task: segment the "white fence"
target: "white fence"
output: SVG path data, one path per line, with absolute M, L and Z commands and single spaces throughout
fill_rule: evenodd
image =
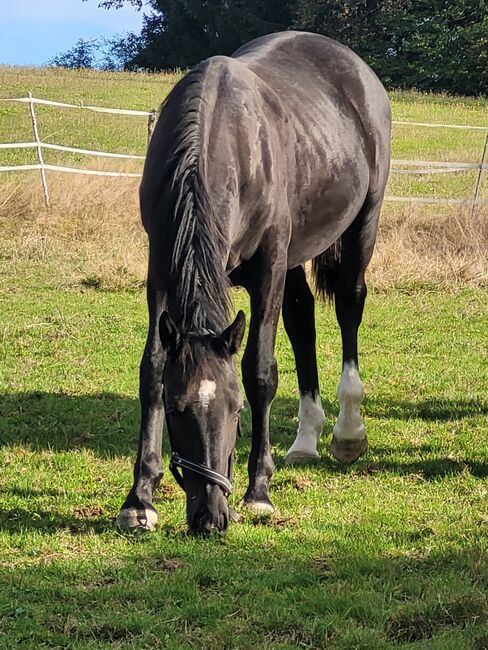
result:
M 43 149 L 47 149 L 103 157 L 139 160 L 144 160 L 145 156 L 84 149 L 42 142 L 39 136 L 35 104 L 90 111 L 147 118 L 148 143 L 153 132 L 157 116 L 156 112 L 100 107 L 81 104 L 77 105 L 36 98 L 29 92 L 29 97 L 0 99 L 0 102 L 18 102 L 28 104 L 32 123 L 34 141 L 30 142 L 0 144 L 0 149 L 37 148 L 38 164 L 0 166 L 0 172 L 6 172 L 30 170 L 39 170 L 46 204 L 49 208 L 49 195 L 46 171 L 51 171 L 113 177 L 141 177 L 141 173 L 102 171 L 47 164 L 43 158 Z M 452 204 L 469 204 L 473 207 L 479 204 L 487 204 L 488 200 L 479 199 L 483 171 L 487 170 L 488 166 L 485 162 L 488 150 L 488 127 L 468 125 L 414 122 L 398 120 L 392 124 L 421 127 L 472 130 L 478 130 L 486 133 L 482 155 L 479 163 L 467 162 L 446 162 L 399 160 L 392 160 L 391 174 L 426 175 L 464 172 L 468 170 L 478 170 L 472 197 L 464 199 L 410 196 L 386 196 L 385 200 L 393 202 L 404 202 Z
M 42 183 L 46 205 L 50 206 L 48 186 L 45 170 L 69 173 L 114 177 L 140 177 L 142 173 L 102 171 L 48 164 L 44 162 L 42 150 L 47 149 L 77 153 L 85 155 L 125 159 L 135 159 L 144 160 L 145 156 L 141 155 L 127 154 L 90 150 L 47 143 L 43 143 L 40 139 L 37 124 L 37 117 L 35 111 L 35 104 L 39 104 L 65 108 L 71 108 L 103 113 L 141 117 L 147 117 L 148 143 L 154 129 L 157 115 L 155 111 L 141 111 L 135 110 L 99 107 L 81 104 L 77 105 L 35 98 L 30 91 L 29 96 L 20 98 L 8 98 L 0 99 L 1 102 L 19 102 L 28 104 L 32 123 L 33 133 L 35 141 L 22 143 L 8 143 L 0 144 L 0 149 L 29 148 L 37 148 L 39 163 L 27 165 L 0 166 L 0 172 L 34 170 L 40 170 Z

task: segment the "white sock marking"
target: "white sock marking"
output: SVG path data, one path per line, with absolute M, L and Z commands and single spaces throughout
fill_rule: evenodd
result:
M 296 438 L 292 446 L 288 451 L 287 456 L 294 454 L 318 458 L 317 443 L 322 431 L 322 428 L 325 421 L 325 417 L 321 402 L 320 396 L 318 393 L 314 399 L 308 394 L 300 395 L 299 410 L 299 425 Z
M 334 437 L 338 440 L 361 440 L 365 438 L 365 427 L 361 419 L 360 412 L 360 406 L 364 398 L 364 388 L 359 375 L 356 365 L 351 362 L 347 362 L 344 367 L 337 392 L 337 396 L 340 406 L 340 410 L 338 418 L 333 430 Z
M 211 400 L 215 398 L 216 390 L 216 382 L 212 380 L 205 379 L 201 381 L 198 392 L 198 396 L 204 410 L 206 410 Z

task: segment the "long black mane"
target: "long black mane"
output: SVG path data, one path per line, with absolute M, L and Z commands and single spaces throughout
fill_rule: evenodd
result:
M 169 168 L 166 175 L 170 186 L 165 223 L 168 234 L 168 308 L 173 318 L 186 331 L 200 332 L 222 329 L 227 325 L 229 301 L 228 292 L 228 281 L 225 271 L 226 239 L 211 203 L 205 180 L 204 137 L 205 100 L 204 96 L 206 65 L 201 64 L 182 79 L 174 88 L 164 103 L 161 110 L 165 126 L 171 130 L 166 157 Z

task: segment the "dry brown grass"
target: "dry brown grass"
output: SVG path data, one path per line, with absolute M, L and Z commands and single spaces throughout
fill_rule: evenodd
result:
M 20 267 L 25 263 L 31 263 L 45 269 L 55 285 L 85 285 L 108 289 L 137 287 L 143 283 L 146 269 L 146 238 L 139 219 L 137 188 L 139 179 L 125 178 L 120 179 L 54 174 L 50 172 L 49 181 L 52 205 L 50 210 L 45 208 L 38 178 L 33 174 L 22 179 L 16 174 L 0 185 L 0 256 L 7 264 Z M 378 288 L 436 286 L 443 287 L 465 285 L 488 286 L 488 208 L 478 209 L 473 215 L 469 209 L 452 206 L 422 206 L 385 204 L 377 246 L 369 271 L 369 285 Z
M 465 285 L 488 286 L 488 207 L 478 208 L 473 212 L 470 207 L 440 205 L 434 206 L 407 204 L 400 207 L 386 203 L 384 207 L 378 240 L 369 271 L 370 283 L 377 288 L 435 285 L 445 287 Z
M 1 256 L 15 264 L 32 261 L 38 263 L 51 271 L 54 283 L 66 285 L 81 284 L 102 288 L 129 288 L 140 285 L 143 281 L 146 269 L 146 238 L 139 218 L 137 178 L 110 178 L 57 174 L 50 173 L 49 178 L 51 209 L 45 207 L 38 179 L 33 178 L 21 181 L 17 178 L 0 186 L 0 208 Z

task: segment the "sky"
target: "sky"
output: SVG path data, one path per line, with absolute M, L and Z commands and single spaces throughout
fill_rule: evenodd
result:
M 81 36 L 86 39 L 101 36 L 109 37 L 127 31 L 139 32 L 142 21 L 142 14 L 129 5 L 117 10 L 107 10 L 98 8 L 98 0 L 32 0 L 0 0 L 0 64 L 23 65 L 44 65 L 55 55 L 71 48 Z

